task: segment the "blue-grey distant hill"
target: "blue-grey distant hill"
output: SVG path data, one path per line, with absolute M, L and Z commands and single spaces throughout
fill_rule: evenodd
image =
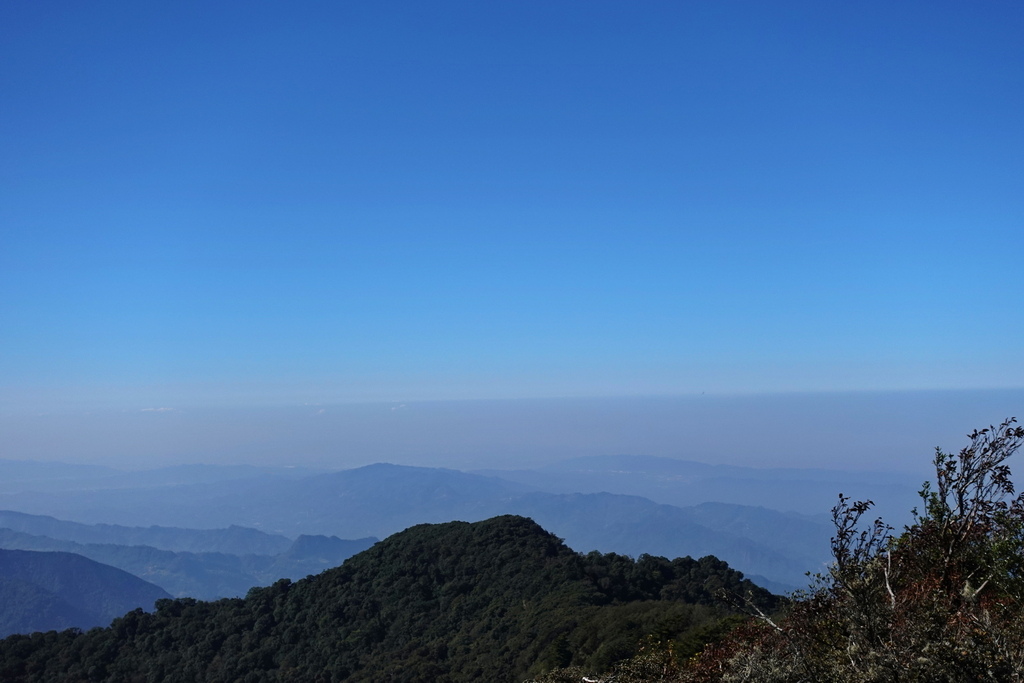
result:
M 0 528 L 61 540 L 92 544 L 143 545 L 165 550 L 197 553 L 214 552 L 242 555 L 277 555 L 287 551 L 294 541 L 279 534 L 269 534 L 255 529 L 232 525 L 226 528 L 212 529 L 193 529 L 155 526 L 144 527 L 110 524 L 86 524 L 58 519 L 48 515 L 36 515 L 0 509 Z
M 918 475 L 905 473 L 803 468 L 759 468 L 710 464 L 673 458 L 630 455 L 608 455 L 571 458 L 529 470 L 479 470 L 479 474 L 498 477 L 550 493 L 587 493 L 610 492 L 642 496 L 661 503 L 684 506 L 711 502 L 758 506 L 813 515 L 826 515 L 836 503 L 839 492 L 856 500 L 873 500 L 877 511 L 893 523 L 907 523 L 906 512 L 914 507 L 922 482 Z
M 163 527 L 139 528 L 66 522 L 49 517 L 0 510 L 0 548 L 10 549 L 74 553 L 123 570 L 161 587 L 174 596 L 210 599 L 244 596 L 252 587 L 268 585 L 281 578 L 298 579 L 337 566 L 349 557 L 372 546 L 378 538 L 347 540 L 331 536 L 301 536 L 294 541 L 238 527 L 220 530 L 171 529 Z M 217 551 L 216 541 L 222 540 L 224 548 L 245 549 L 244 539 L 255 539 L 253 549 L 265 549 L 265 537 L 284 541 L 283 551 L 275 553 Z M 167 550 L 147 545 L 135 545 L 130 541 L 146 538 L 169 541 L 190 547 L 200 545 L 213 549 L 199 552 Z M 96 538 L 125 541 L 121 543 L 89 543 Z
M 173 486 L 162 489 L 64 492 L 59 498 L 46 493 L 0 497 L 2 504 L 87 521 L 120 521 L 130 519 L 143 524 L 172 524 L 176 526 L 247 526 L 286 536 L 321 535 L 346 538 L 383 537 L 416 524 L 456 520 L 475 521 L 503 514 L 528 515 L 581 551 L 619 552 L 636 556 L 647 553 L 672 557 L 714 555 L 775 588 L 804 586 L 806 571 L 821 571 L 828 557 L 830 528 L 825 519 L 780 512 L 764 507 L 729 504 L 717 507 L 663 505 L 642 497 L 610 493 L 547 493 L 527 484 L 453 470 L 380 464 L 297 479 L 246 480 L 243 485 L 205 484 L 188 487 Z
M 15 633 L 30 633 L 34 631 L 59 630 L 74 627 L 86 629 L 96 626 L 106 626 L 115 618 L 137 608 L 152 610 L 156 600 L 170 597 L 166 591 L 131 574 L 75 554 L 58 552 L 37 552 L 18 550 L 0 550 L 0 637 Z

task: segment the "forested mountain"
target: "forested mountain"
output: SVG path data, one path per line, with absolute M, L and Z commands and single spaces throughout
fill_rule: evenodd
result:
M 4 635 L 41 629 L 104 626 L 116 617 L 136 608 L 152 609 L 156 600 L 170 597 L 165 591 L 128 573 L 71 553 L 0 550 L 0 634 Z
M 719 588 L 746 596 L 767 611 L 778 607 L 778 600 L 714 558 L 671 560 L 647 555 L 636 560 L 613 554 L 578 554 L 529 519 L 507 515 L 476 523 L 457 522 L 412 527 L 347 560 L 342 566 L 294 583 L 285 580 L 251 592 L 246 598 L 206 602 L 185 599 L 160 601 L 156 613 L 131 612 L 103 630 L 12 636 L 0 643 L 0 681 L 123 681 L 127 680 L 210 681 L 406 681 L 410 682 L 515 681 L 551 667 L 576 663 L 600 667 L 632 654 L 644 636 L 651 634 L 697 644 L 729 623 L 731 608 L 720 599 Z

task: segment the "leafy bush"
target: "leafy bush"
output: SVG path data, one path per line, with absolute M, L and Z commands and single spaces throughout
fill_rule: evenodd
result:
M 719 642 L 711 643 L 697 657 L 680 657 L 669 646 L 650 647 L 630 661 L 593 680 L 625 683 L 750 681 L 787 683 L 829 681 L 857 683 L 892 681 L 1019 681 L 1024 679 L 1024 494 L 1015 496 L 1007 460 L 1024 442 L 1024 430 L 1013 420 L 969 434 L 970 443 L 956 455 L 935 450 L 935 483 L 926 483 L 921 491 L 922 509 L 914 512 L 914 523 L 898 535 L 880 519 L 863 524 L 872 502 L 852 502 L 842 495 L 834 511 L 833 563 L 828 573 L 816 577 L 816 584 L 795 599 L 782 618 L 753 609 L 749 620 Z

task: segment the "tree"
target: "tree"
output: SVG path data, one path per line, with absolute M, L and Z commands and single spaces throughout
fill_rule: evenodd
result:
M 859 683 L 898 681 L 1024 681 L 1024 494 L 1016 496 L 1007 460 L 1024 444 L 1024 430 L 1011 417 L 1000 425 L 969 433 L 969 444 L 956 454 L 935 450 L 935 483 L 926 483 L 920 492 L 923 508 L 914 511 L 914 523 L 898 534 L 880 518 L 864 524 L 872 501 L 854 502 L 842 495 L 832 513 L 836 531 L 832 541 L 833 563 L 808 591 L 796 597 L 782 617 L 751 609 L 751 619 L 695 657 L 680 663 L 666 647 L 659 652 L 649 649 L 608 676 L 593 679 L 605 681 L 696 683 L 747 681 L 786 683 L 827 681 Z M 658 674 L 647 673 L 655 662 Z
M 761 643 L 746 649 L 738 642 L 723 670 L 749 673 L 754 662 L 761 668 L 756 680 L 920 681 L 1010 681 L 1024 678 L 1024 494 L 1016 496 L 1007 461 L 1024 443 L 1024 430 L 1011 418 L 999 425 L 969 433 L 970 443 L 955 455 L 935 450 L 935 483 L 926 483 L 921 490 L 922 511 L 915 510 L 915 522 L 896 537 L 880 518 L 865 526 L 862 521 L 872 502 L 853 502 L 842 496 L 832 515 L 837 530 L 831 544 L 835 561 L 813 590 L 796 602 L 781 628 L 762 630 Z M 720 680 L 739 680 L 726 674 Z

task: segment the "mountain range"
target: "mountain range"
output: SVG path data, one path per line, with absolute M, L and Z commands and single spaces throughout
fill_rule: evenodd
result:
M 12 511 L 0 511 L 0 548 L 74 553 L 128 572 L 159 586 L 174 596 L 207 599 L 243 596 L 251 587 L 267 585 L 281 578 L 296 579 L 336 566 L 349 557 L 373 545 L 379 539 L 370 537 L 350 541 L 332 536 L 300 536 L 295 540 L 237 526 L 221 529 L 189 529 L 165 527 L 131 527 L 116 525 L 90 525 Z
M 224 553 L 237 556 L 283 554 L 294 540 L 304 535 L 354 539 L 381 538 L 416 524 L 480 520 L 506 513 L 531 517 L 578 550 L 673 556 L 716 555 L 773 590 L 786 591 L 806 585 L 806 573 L 823 570 L 828 559 L 832 527 L 827 511 L 839 493 L 883 501 L 883 506 L 909 508 L 918 484 L 910 477 L 825 470 L 766 470 L 708 465 L 666 458 L 611 456 L 572 459 L 535 470 L 473 472 L 382 464 L 334 472 L 303 472 L 231 467 L 173 468 L 164 485 L 158 471 L 130 474 L 145 485 L 129 486 L 115 473 L 94 471 L 73 485 L 74 474 L 51 473 L 63 490 L 34 489 L 24 480 L 19 491 L 0 494 L 0 507 L 75 520 L 91 528 L 21 528 L 10 513 L 0 513 L 0 527 L 85 545 L 142 545 L 175 552 Z M 245 575 L 265 581 L 264 561 L 249 561 L 249 570 L 233 559 L 237 580 L 228 594 L 238 594 Z M 225 571 L 224 560 L 207 556 L 216 573 Z M 170 588 L 175 595 L 187 594 L 187 585 Z M 182 536 L 181 527 L 197 529 Z
M 803 586 L 806 572 L 822 569 L 826 560 L 830 528 L 825 519 L 750 506 L 723 504 L 681 507 L 656 503 L 643 497 L 609 493 L 546 493 L 521 483 L 453 470 L 378 464 L 356 469 L 316 475 L 301 479 L 251 478 L 193 485 L 92 491 L 35 492 L 0 496 L 0 503 L 23 510 L 106 524 L 88 535 L 92 539 L 134 537 L 110 522 L 134 522 L 189 527 L 244 527 L 260 530 L 259 544 L 275 536 L 290 538 L 307 535 L 353 538 L 384 537 L 418 523 L 439 523 L 453 520 L 476 521 L 503 514 L 528 516 L 560 536 L 575 550 L 625 553 L 634 556 L 646 553 L 671 557 L 716 555 L 775 590 L 784 591 Z M 167 529 L 133 533 L 137 539 L 174 535 Z M 789 532 L 784 541 L 777 539 L 781 530 Z
M 458 470 L 379 464 L 334 472 L 204 465 L 126 472 L 96 467 L 0 460 L 0 470 L 11 476 L 0 488 L 0 503 L 22 511 L 0 510 L 0 549 L 28 551 L 60 561 L 91 561 L 131 574 L 178 598 L 213 599 L 244 596 L 256 587 L 318 574 L 373 546 L 379 539 L 423 523 L 474 522 L 508 514 L 532 519 L 576 550 L 642 557 L 718 557 L 762 586 L 780 594 L 807 585 L 807 573 L 825 569 L 833 526 L 823 506 L 829 489 L 906 499 L 914 487 L 908 478 L 826 470 L 760 470 L 637 456 L 574 458 L 533 470 L 464 472 Z M 21 576 L 0 573 L 9 606 L 35 606 L 7 619 L 11 632 L 104 624 L 127 609 L 154 604 L 133 598 L 102 614 L 68 601 L 45 586 L 26 584 Z M 730 501 L 780 502 L 788 511 Z
M 53 680 L 123 681 L 127 680 L 280 681 L 404 681 L 409 682 L 514 681 L 559 666 L 578 664 L 601 668 L 631 655 L 649 635 L 677 640 L 681 652 L 694 652 L 730 627 L 735 612 L 726 596 L 738 596 L 770 612 L 781 602 L 713 557 L 674 559 L 644 556 L 636 560 L 617 554 L 577 553 L 528 518 L 503 516 L 480 522 L 414 526 L 349 559 L 341 566 L 297 582 L 283 580 L 249 593 L 246 598 L 204 602 L 188 599 L 158 601 L 155 613 L 133 610 L 103 629 L 10 637 L 0 642 L 0 679 L 14 683 Z

